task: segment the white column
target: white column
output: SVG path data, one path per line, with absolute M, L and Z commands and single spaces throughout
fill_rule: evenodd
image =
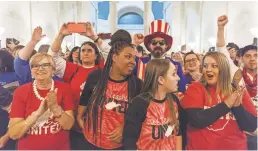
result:
M 91 2 L 89 1 L 84 1 L 80 2 L 77 2 L 76 5 L 76 17 L 75 21 L 78 22 L 88 22 L 92 23 L 93 22 L 92 18 L 94 18 L 95 14 L 95 10 L 91 4 Z M 75 37 L 75 46 L 80 46 L 83 42 L 91 40 L 89 38 L 76 34 Z
M 149 28 L 150 24 L 152 21 L 152 2 L 150 1 L 144 1 L 144 35 L 148 35 L 149 33 Z
M 186 7 L 185 5 L 186 1 L 182 2 L 181 1 L 180 14 L 180 33 L 181 45 L 185 45 L 186 43 Z
M 181 23 L 180 25 L 181 19 L 181 8 L 182 2 L 170 2 L 172 3 L 171 5 L 170 12 L 172 17 L 170 18 L 171 22 L 170 27 L 171 27 L 170 31 L 171 29 L 171 35 L 173 38 L 172 50 L 176 50 L 180 45 L 181 47 L 181 34 L 182 36 L 181 27 Z
M 200 27 L 199 31 L 200 29 L 199 38 L 199 53 L 204 53 L 202 46 L 202 37 L 201 39 L 202 35 L 202 23 L 203 25 L 202 20 L 203 5 L 204 2 L 200 2 L 200 14 L 199 12 L 200 18 Z
M 77 12 L 78 18 L 77 17 L 77 22 L 87 22 L 87 21 L 91 22 L 91 18 L 96 15 L 94 15 L 95 13 L 95 11 L 91 11 L 95 9 L 92 9 L 92 6 L 90 1 L 83 1 L 81 2 L 77 2 L 77 8 L 78 8 Z
M 111 34 L 112 34 L 117 31 L 117 20 L 118 22 L 117 13 L 117 2 L 115 1 L 110 1 L 109 4 L 110 4 L 109 11 L 109 18 L 108 16 L 109 27 Z

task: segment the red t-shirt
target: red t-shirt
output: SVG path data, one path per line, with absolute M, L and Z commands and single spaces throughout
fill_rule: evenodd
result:
M 191 150 L 247 150 L 247 144 L 246 137 L 244 132 L 240 130 L 236 120 L 233 114 L 230 112 L 211 125 L 202 129 L 197 129 L 188 124 L 187 131 L 187 145 L 186 149 Z M 201 83 L 195 82 L 190 85 L 184 95 L 184 97 L 181 101 L 181 104 L 185 109 L 190 108 L 201 108 L 206 109 L 214 106 L 220 103 L 220 100 L 223 101 L 227 98 L 220 98 L 216 94 L 216 88 L 208 88 L 211 96 L 211 105 L 209 105 L 209 99 L 208 94 L 204 86 Z M 247 111 L 253 115 L 257 116 L 257 114 L 254 106 L 250 99 L 250 97 L 245 90 L 242 101 L 242 104 Z
M 75 98 L 75 105 L 76 109 L 79 103 L 80 97 L 80 96 L 85 84 L 87 78 L 89 74 L 90 73 L 95 70 L 99 68 L 103 68 L 104 66 L 103 64 L 94 66 L 95 67 L 89 68 L 85 68 L 81 66 L 74 64 L 70 62 L 67 62 L 65 72 L 63 78 L 64 82 L 69 83 L 70 83 L 71 88 L 73 95 Z
M 70 148 L 69 131 L 63 130 L 58 122 L 56 122 L 50 111 L 46 111 L 36 122 L 34 126 L 30 128 L 28 132 L 22 138 L 18 140 L 18 150 L 69 150 Z M 37 99 L 33 91 L 32 83 L 28 83 L 16 89 L 14 93 L 11 110 L 10 114 L 10 118 L 23 118 L 25 119 L 35 111 L 37 110 L 40 105 L 41 101 Z M 61 82 L 55 81 L 54 86 L 56 88 L 58 88 L 57 97 L 58 104 L 62 107 L 64 111 L 74 110 L 74 106 L 71 93 L 70 94 L 70 89 L 69 85 Z M 50 90 L 38 90 L 41 97 L 45 97 Z
M 176 142 L 175 138 L 177 134 L 174 127 L 172 134 L 169 136 L 165 136 L 168 126 L 168 122 L 170 121 L 170 117 L 169 106 L 168 101 L 164 101 L 163 103 L 151 101 L 147 109 L 146 119 L 145 120 L 142 124 L 141 132 L 139 138 L 137 142 L 137 149 L 142 150 L 175 150 L 176 148 Z M 177 116 L 178 119 L 178 113 L 177 104 L 173 101 L 176 110 Z
M 108 139 L 108 134 L 112 132 L 117 128 L 124 125 L 124 115 L 128 107 L 128 83 L 127 81 L 120 83 L 114 82 L 109 80 L 108 83 L 106 93 L 106 101 L 102 109 L 103 110 L 102 119 L 102 126 L 100 130 L 100 123 L 97 125 L 99 125 L 97 135 L 96 133 L 97 138 L 97 142 L 96 143 L 93 137 L 93 127 L 92 125 L 89 132 L 88 129 L 88 123 L 85 123 L 85 129 L 84 134 L 87 140 L 92 144 L 93 144 L 98 147 L 106 149 L 113 149 L 118 148 L 122 146 L 122 143 L 118 144 L 115 143 Z M 106 109 L 105 105 L 113 101 L 117 103 L 115 104 L 120 104 L 120 106 L 110 110 Z M 100 118 L 98 118 L 99 123 L 100 122 Z M 99 113 L 100 115 L 100 111 L 99 109 Z

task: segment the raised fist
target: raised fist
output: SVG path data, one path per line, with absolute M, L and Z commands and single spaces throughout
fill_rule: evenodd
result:
M 218 27 L 224 27 L 228 22 L 228 17 L 225 15 L 221 16 L 218 18 L 218 19 L 217 23 Z
M 140 45 L 144 40 L 144 35 L 142 34 L 135 34 L 132 36 L 133 42 L 133 44 L 138 45 Z

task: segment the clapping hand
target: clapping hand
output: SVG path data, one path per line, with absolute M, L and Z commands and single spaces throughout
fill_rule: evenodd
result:
M 236 100 L 234 106 L 235 107 L 237 107 L 242 104 L 242 100 L 245 89 L 244 87 L 239 87 L 241 88 L 237 90 L 237 92 L 239 96 Z
M 48 108 L 49 108 L 53 113 L 55 109 L 58 105 L 57 98 L 57 93 L 58 89 L 57 88 L 53 91 L 50 91 L 45 98 L 45 99 L 47 103 Z

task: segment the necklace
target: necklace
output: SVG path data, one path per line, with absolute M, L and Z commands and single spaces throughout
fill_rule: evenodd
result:
M 34 93 L 38 100 L 39 98 L 40 101 L 44 101 L 46 99 L 42 97 L 41 97 L 37 89 L 36 84 L 36 80 L 34 80 L 33 85 L 33 91 Z M 54 91 L 54 82 L 52 79 L 51 83 L 52 82 L 50 91 Z

